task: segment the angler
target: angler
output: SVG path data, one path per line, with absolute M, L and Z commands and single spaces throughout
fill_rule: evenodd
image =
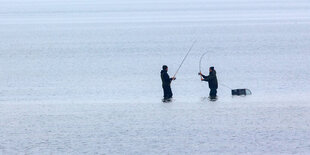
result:
M 170 78 L 167 72 L 168 72 L 168 67 L 165 65 L 162 66 L 161 74 L 162 86 L 164 94 L 164 97 L 163 102 L 167 102 L 171 101 L 173 94 L 171 90 L 171 82 L 177 78 L 174 77 Z
M 213 66 L 209 68 L 209 75 L 207 76 L 204 75 L 200 72 L 197 74 L 201 75 L 202 79 L 201 77 L 201 81 L 207 81 L 209 85 L 210 90 L 209 97 L 210 95 L 210 99 L 216 99 L 218 84 L 216 73 L 216 72 Z
M 180 69 L 187 57 L 191 51 L 196 42 L 197 41 L 194 41 L 189 49 L 187 53 L 183 59 L 177 70 L 173 76 L 174 77 L 170 78 L 167 72 L 168 72 L 168 67 L 165 65 L 163 65 L 161 73 L 162 85 L 164 93 L 164 97 L 163 102 L 170 102 L 173 95 L 171 89 L 171 81 L 175 80 L 176 75 Z

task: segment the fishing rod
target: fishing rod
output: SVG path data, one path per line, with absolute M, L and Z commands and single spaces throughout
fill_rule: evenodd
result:
M 199 65 L 199 72 L 201 72 L 201 63 L 204 56 L 205 55 L 208 53 L 206 51 L 205 54 L 204 52 L 200 58 Z
M 201 73 L 201 63 L 204 56 L 205 55 L 208 53 L 206 51 L 205 54 L 204 52 L 200 58 L 199 65 L 199 73 Z M 202 75 L 200 75 L 201 79 L 202 81 Z
M 199 73 L 201 73 L 201 64 L 203 57 L 209 52 L 205 52 L 205 54 L 204 52 L 200 58 L 199 65 Z M 220 85 L 229 89 L 232 90 L 232 88 L 224 84 L 220 83 L 219 85 Z M 201 79 L 203 79 L 202 76 L 203 75 L 200 75 Z
M 197 40 L 195 40 L 191 46 L 187 53 L 183 59 L 180 65 L 175 73 L 173 77 L 175 77 L 182 65 L 190 52 L 195 44 Z

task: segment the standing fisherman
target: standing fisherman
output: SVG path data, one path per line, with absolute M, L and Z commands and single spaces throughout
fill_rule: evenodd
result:
M 168 72 L 168 68 L 165 64 L 164 66 L 163 64 L 161 72 L 162 86 L 164 94 L 164 97 L 163 102 L 167 102 L 171 101 L 171 99 L 173 95 L 171 89 L 171 81 L 177 79 L 174 77 L 170 78 L 167 72 Z
M 209 86 L 210 90 L 210 99 L 216 99 L 217 90 L 218 86 L 217 76 L 216 75 L 216 71 L 215 71 L 213 66 L 209 68 L 209 75 L 207 76 L 203 75 L 200 71 L 200 73 L 197 73 L 202 76 L 201 81 L 208 81 Z

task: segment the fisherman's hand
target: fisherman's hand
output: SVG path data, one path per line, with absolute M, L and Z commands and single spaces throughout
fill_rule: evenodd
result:
M 202 75 L 200 71 L 198 74 L 198 75 Z
M 176 77 L 172 77 L 172 80 L 176 80 Z

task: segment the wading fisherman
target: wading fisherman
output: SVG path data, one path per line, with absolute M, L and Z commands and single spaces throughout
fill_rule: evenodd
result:
M 168 67 L 165 65 L 162 66 L 161 74 L 162 86 L 164 94 L 164 97 L 163 102 L 165 102 L 170 101 L 173 95 L 171 89 L 171 81 L 177 79 L 174 77 L 170 78 L 167 72 L 168 72 Z
M 210 94 L 210 99 L 216 99 L 217 90 L 218 86 L 217 76 L 216 75 L 216 71 L 215 71 L 213 66 L 209 68 L 209 75 L 207 76 L 203 75 L 200 71 L 200 73 L 197 73 L 202 76 L 201 81 L 207 81 L 209 85 L 210 91 L 209 96 Z

